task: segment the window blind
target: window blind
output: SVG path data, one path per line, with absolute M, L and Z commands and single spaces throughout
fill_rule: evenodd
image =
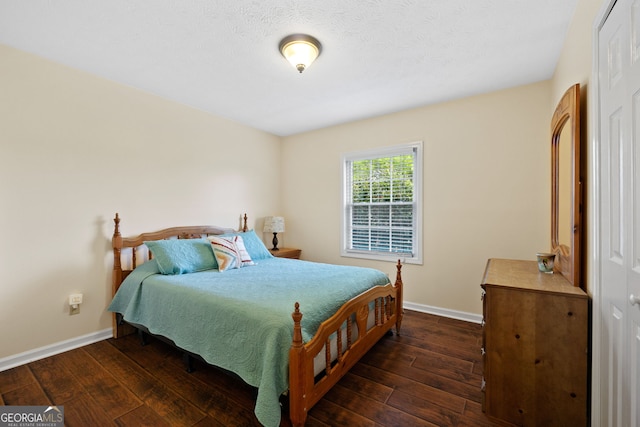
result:
M 416 147 L 408 147 L 395 153 L 363 158 L 346 159 L 346 196 L 347 250 L 379 253 L 413 255 L 415 251 L 415 224 L 416 212 L 415 189 Z

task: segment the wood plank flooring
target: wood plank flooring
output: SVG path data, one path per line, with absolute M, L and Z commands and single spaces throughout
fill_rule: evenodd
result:
M 152 339 L 147 346 L 140 346 L 136 336 L 132 335 L 116 340 L 110 339 L 11 369 L 0 373 L 0 405 L 64 405 L 66 426 L 260 426 L 253 413 L 256 390 L 230 374 L 198 362 L 194 373 L 187 373 L 183 367 L 181 353 L 161 341 Z M 400 336 L 385 336 L 309 413 L 307 426 L 501 426 L 508 425 L 490 421 L 481 411 L 481 329 L 479 325 L 407 310 Z M 285 403 L 281 426 L 290 426 Z

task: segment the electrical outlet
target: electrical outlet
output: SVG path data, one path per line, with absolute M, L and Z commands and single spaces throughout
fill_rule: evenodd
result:
M 72 294 L 70 295 L 69 296 L 69 305 L 74 306 L 76 306 L 82 303 L 83 297 L 83 295 L 81 294 Z
M 69 314 L 71 315 L 75 315 L 80 313 L 80 304 L 82 303 L 83 299 L 83 295 L 81 294 L 71 294 L 68 299 L 69 303 Z

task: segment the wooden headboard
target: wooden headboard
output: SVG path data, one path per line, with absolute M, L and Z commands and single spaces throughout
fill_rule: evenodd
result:
M 112 245 L 114 258 L 112 282 L 112 297 L 115 295 L 123 281 L 136 266 L 152 258 L 152 254 L 143 242 L 148 241 L 152 241 L 177 238 L 178 239 L 185 239 L 200 238 L 212 235 L 217 235 L 236 232 L 235 229 L 216 226 L 181 226 L 168 228 L 152 232 L 143 233 L 134 237 L 122 237 L 119 228 L 120 222 L 120 218 L 117 212 L 114 219 L 114 231 L 112 239 Z M 115 314 L 113 324 L 114 338 L 123 335 L 123 330 L 119 331 Z M 248 230 L 247 221 L 247 215 L 243 214 L 241 231 L 245 232 Z

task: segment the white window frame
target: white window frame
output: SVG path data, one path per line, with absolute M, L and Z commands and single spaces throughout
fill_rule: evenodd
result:
M 423 200 L 422 192 L 423 176 L 423 141 L 418 141 L 410 143 L 349 153 L 343 154 L 342 159 L 342 211 L 341 234 L 341 256 L 382 261 L 396 262 L 399 258 L 402 263 L 417 264 L 423 264 L 422 234 Z M 354 161 L 397 156 L 415 152 L 413 202 L 413 254 L 379 252 L 351 249 L 351 210 L 349 197 L 350 193 L 349 185 L 351 181 L 349 164 Z

